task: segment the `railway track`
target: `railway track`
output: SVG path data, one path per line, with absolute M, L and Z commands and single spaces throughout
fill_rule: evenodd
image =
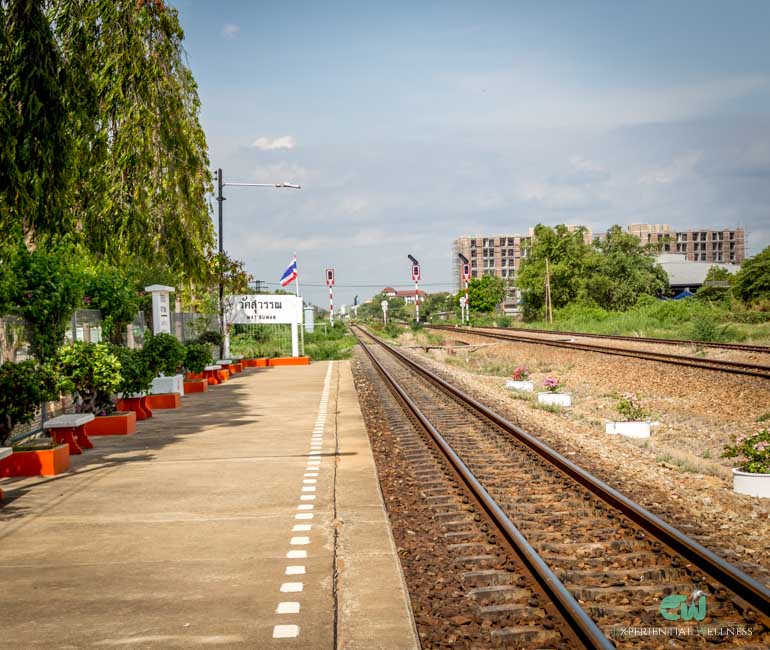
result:
M 457 327 L 445 325 L 425 325 L 426 328 L 473 335 L 520 343 L 526 343 L 619 356 L 648 360 L 677 365 L 741 375 L 770 379 L 770 365 L 757 364 L 746 362 L 711 359 L 689 356 L 604 346 L 572 341 L 548 339 L 535 336 L 525 336 L 494 328 L 475 328 Z
M 644 635 L 656 636 L 652 645 L 661 645 L 660 630 L 666 631 L 665 647 L 697 647 L 720 641 L 743 647 L 770 647 L 770 590 L 540 442 L 390 346 L 356 328 L 363 349 L 412 422 L 426 433 L 433 446 L 412 438 L 403 443 L 422 468 L 429 496 L 446 509 L 447 523 L 455 527 L 464 579 L 471 582 L 470 595 L 479 602 L 480 615 L 490 622 L 490 640 L 519 647 L 608 647 L 609 642 L 621 647 L 645 647 Z M 458 498 L 459 490 L 442 485 L 439 471 L 431 467 L 441 455 L 468 497 Z M 480 539 L 464 519 L 468 515 L 482 515 L 495 530 Z M 683 599 L 697 609 L 684 612 L 693 620 L 670 622 L 660 612 L 679 617 L 676 605 Z M 515 571 L 500 558 L 507 555 L 515 556 Z M 575 608 L 575 600 L 594 625 L 588 625 Z M 660 608 L 667 595 L 674 611 Z M 546 636 L 531 637 L 539 624 Z M 398 419 L 397 409 L 391 405 L 388 417 Z M 503 552 L 499 543 L 504 540 L 512 550 Z M 596 628 L 604 636 L 595 638 Z
M 770 345 L 759 345 L 736 343 L 703 342 L 694 340 L 630 336 L 586 333 L 571 331 L 551 330 L 532 328 L 515 328 L 491 327 L 483 328 L 507 332 L 518 332 L 525 333 L 529 332 L 559 336 L 563 336 L 623 341 L 642 343 L 673 345 L 688 347 L 712 348 L 748 352 L 770 354 Z

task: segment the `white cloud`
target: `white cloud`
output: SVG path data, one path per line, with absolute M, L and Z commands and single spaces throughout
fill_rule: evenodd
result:
M 695 167 L 702 157 L 701 152 L 693 152 L 677 158 L 668 164 L 651 170 L 647 171 L 639 177 L 638 182 L 643 185 L 651 185 L 658 184 L 665 185 L 670 184 L 690 174 L 694 171 Z
M 221 33 L 222 37 L 228 40 L 234 40 L 239 36 L 240 32 L 240 26 L 236 24 L 228 23 L 222 27 Z
M 258 138 L 250 145 L 259 150 L 266 151 L 286 149 L 292 149 L 296 147 L 296 142 L 293 136 L 286 135 L 275 138 L 264 137 L 264 136 Z

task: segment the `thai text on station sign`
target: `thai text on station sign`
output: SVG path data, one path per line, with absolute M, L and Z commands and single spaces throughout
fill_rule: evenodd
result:
M 229 314 L 228 322 L 235 324 L 288 324 L 301 322 L 301 298 L 287 295 L 237 295 L 229 296 L 227 302 L 229 306 L 228 310 Z

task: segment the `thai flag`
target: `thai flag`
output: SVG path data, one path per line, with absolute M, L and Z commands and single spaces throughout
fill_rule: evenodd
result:
M 283 288 L 287 286 L 297 279 L 298 275 L 297 268 L 297 262 L 295 255 L 290 265 L 286 269 L 283 274 L 281 278 L 280 283 Z

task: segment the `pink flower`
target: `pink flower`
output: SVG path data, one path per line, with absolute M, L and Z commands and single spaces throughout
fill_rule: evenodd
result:
M 559 379 L 556 377 L 548 377 L 543 381 L 543 385 L 549 392 L 556 392 L 559 387 Z
M 744 434 L 742 434 L 738 436 L 736 440 L 736 444 L 740 445 L 741 444 L 748 438 L 748 436 Z
M 528 367 L 524 366 L 520 366 L 515 368 L 513 372 L 512 379 L 516 381 L 526 380 L 529 376 L 529 372 Z
M 755 449 L 760 452 L 764 451 L 769 448 L 770 448 L 770 442 L 765 441 L 761 441 L 755 445 Z

